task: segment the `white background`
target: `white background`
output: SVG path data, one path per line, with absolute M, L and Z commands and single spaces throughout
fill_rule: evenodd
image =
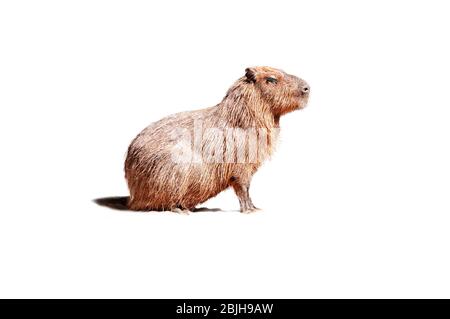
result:
M 449 215 L 450 165 L 449 9 L 445 1 L 268 1 L 117 1 L 2 1 L 0 5 L 0 118 L 1 153 L 0 184 L 0 297 L 92 297 L 179 298 L 222 297 L 249 298 L 450 297 Z M 222 208 L 224 212 L 202 212 L 187 216 L 170 213 L 138 213 L 111 210 L 92 203 L 93 198 L 128 195 L 122 169 L 126 150 L 133 137 L 147 125 L 171 113 L 216 105 L 247 66 L 270 65 L 306 79 L 312 91 L 309 107 L 282 118 L 282 139 L 274 158 L 255 175 L 251 190 L 254 203 L 265 210 L 248 216 L 238 213 L 239 204 L 232 191 L 228 190 L 201 206 Z

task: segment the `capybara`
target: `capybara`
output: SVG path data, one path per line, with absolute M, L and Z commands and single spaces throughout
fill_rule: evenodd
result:
M 308 84 L 303 80 L 278 69 L 267 67 L 252 67 L 245 70 L 245 75 L 236 81 L 228 91 L 222 101 L 215 106 L 199 110 L 179 113 L 166 117 L 148 126 L 134 139 L 129 147 L 125 163 L 125 175 L 130 192 L 128 207 L 132 210 L 167 210 L 177 212 L 188 212 L 194 210 L 197 205 L 211 198 L 231 186 L 234 190 L 240 202 L 240 211 L 246 213 L 257 210 L 250 199 L 249 192 L 250 183 L 253 175 L 261 165 L 273 152 L 278 133 L 280 116 L 295 110 L 302 109 L 306 106 L 310 91 Z

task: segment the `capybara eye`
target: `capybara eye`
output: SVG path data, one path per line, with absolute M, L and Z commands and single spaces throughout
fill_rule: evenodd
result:
M 266 80 L 267 83 L 272 83 L 276 84 L 277 83 L 277 79 L 272 77 L 267 77 Z

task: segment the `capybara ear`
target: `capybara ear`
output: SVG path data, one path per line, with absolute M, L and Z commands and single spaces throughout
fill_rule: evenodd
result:
M 255 82 L 256 80 L 256 70 L 254 68 L 250 68 L 250 67 L 245 69 L 245 75 L 247 79 L 247 81 L 251 82 Z

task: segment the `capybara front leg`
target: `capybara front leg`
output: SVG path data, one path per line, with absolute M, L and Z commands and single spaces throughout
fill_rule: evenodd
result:
M 249 192 L 250 183 L 246 183 L 236 182 L 232 184 L 234 190 L 239 200 L 240 204 L 240 211 L 243 213 L 250 213 L 255 211 L 259 209 L 254 206 L 250 197 Z

